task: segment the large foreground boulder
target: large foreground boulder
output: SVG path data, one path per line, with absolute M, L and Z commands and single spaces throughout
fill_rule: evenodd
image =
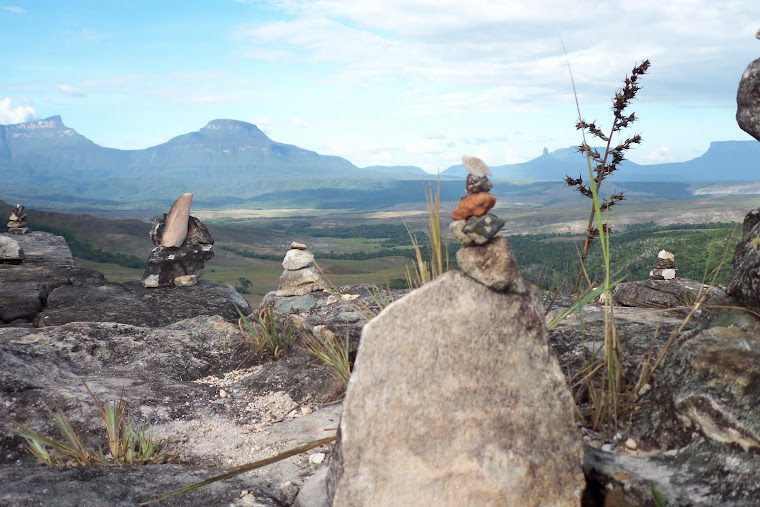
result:
M 459 272 L 449 272 L 391 305 L 364 327 L 358 356 L 345 399 L 339 441 L 328 479 L 328 495 L 335 505 L 579 505 L 585 483 L 581 467 L 582 445 L 574 421 L 570 395 L 556 360 L 548 349 L 541 302 L 533 290 L 521 294 L 496 292 Z

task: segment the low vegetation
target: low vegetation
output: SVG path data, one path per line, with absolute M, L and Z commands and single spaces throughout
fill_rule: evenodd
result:
M 255 356 L 261 356 L 274 360 L 281 358 L 288 352 L 294 343 L 295 327 L 289 318 L 285 318 L 271 307 L 267 307 L 252 315 L 254 322 L 250 320 L 237 308 L 240 317 L 239 326 L 244 340 L 252 346 L 251 352 L 241 363 Z
M 50 466 L 76 465 L 81 466 L 106 465 L 139 465 L 154 464 L 169 461 L 174 455 L 167 450 L 165 442 L 157 441 L 154 437 L 151 429 L 144 426 L 138 426 L 132 421 L 127 412 L 127 404 L 123 397 L 123 392 L 118 402 L 110 401 L 103 406 L 85 385 L 96 406 L 105 425 L 108 443 L 107 452 L 100 446 L 96 449 L 87 446 L 77 433 L 63 411 L 59 409 L 55 412 L 49 411 L 51 418 L 55 423 L 62 438 L 47 436 L 23 425 L 16 423 L 19 429 L 18 433 L 26 440 L 30 451 L 41 463 Z

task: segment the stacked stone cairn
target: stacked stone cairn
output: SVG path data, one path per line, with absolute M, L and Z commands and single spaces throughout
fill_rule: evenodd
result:
M 7 225 L 9 229 L 8 233 L 15 235 L 22 235 L 28 232 L 26 217 L 27 217 L 24 206 L 17 204 L 13 209 Z
M 148 266 L 141 279 L 143 286 L 148 287 L 176 286 L 181 287 L 195 285 L 203 272 L 205 263 L 214 257 L 213 240 L 206 226 L 197 218 L 189 215 L 193 193 L 183 193 L 172 206 L 168 214 L 164 213 L 162 218 L 156 220 L 150 232 L 150 237 L 156 246 L 151 252 L 148 262 Z
M 496 291 L 521 293 L 525 291 L 524 284 L 509 244 L 504 237 L 494 237 L 506 223 L 496 215 L 489 213 L 496 201 L 495 196 L 488 192 L 493 186 L 488 177 L 491 172 L 484 162 L 477 157 L 463 156 L 462 162 L 469 173 L 466 180 L 466 194 L 451 215 L 454 221 L 449 225 L 452 236 L 464 246 L 457 253 L 457 264 L 466 274 Z
M 312 252 L 308 250 L 305 244 L 293 241 L 282 263 L 284 270 L 279 280 L 279 286 L 276 292 L 276 296 L 300 296 L 308 294 L 311 292 L 323 289 L 326 285 L 319 271 L 314 263 L 314 256 Z
M 677 276 L 678 269 L 674 261 L 674 254 L 665 250 L 661 250 L 658 254 L 658 259 L 653 270 L 650 271 L 650 279 L 659 280 L 668 280 L 675 279 Z
M 328 505 L 487 505 L 578 506 L 585 487 L 582 440 L 575 423 L 570 392 L 558 363 L 549 350 L 539 290 L 523 281 L 507 239 L 495 236 L 504 222 L 487 213 L 495 203 L 484 162 L 467 156 L 463 160 L 470 173 L 467 182 L 467 194 L 453 215 L 455 222 L 451 228 L 464 245 L 456 255 L 461 271 L 451 270 L 397 300 L 364 325 L 352 376 L 346 391 L 336 444 L 325 481 Z

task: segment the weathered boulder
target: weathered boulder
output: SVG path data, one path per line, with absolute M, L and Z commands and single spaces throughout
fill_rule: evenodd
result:
M 42 232 L 34 232 L 23 236 L 14 236 L 13 240 L 25 246 L 25 263 L 16 265 L 0 264 L 0 326 L 7 325 L 19 326 L 30 325 L 44 306 L 50 293 L 56 288 L 65 285 L 74 285 L 78 286 L 107 283 L 101 273 L 81 267 L 74 266 L 70 251 L 63 238 Z M 51 253 L 52 259 L 45 258 L 45 253 Z M 0 238 L 8 237 L 0 235 Z
M 24 258 L 23 250 L 18 242 L 6 236 L 0 236 L 0 263 L 14 264 L 18 264 L 22 262 Z
M 113 283 L 105 283 L 98 285 L 70 286 L 61 286 L 52 291 L 47 299 L 47 307 L 37 316 L 36 323 L 39 327 L 54 326 L 72 322 L 114 322 L 149 327 L 160 327 L 193 317 L 204 315 L 218 315 L 228 320 L 237 320 L 239 317 L 235 305 L 246 315 L 252 311 L 247 301 L 231 285 L 203 280 L 196 285 L 180 289 L 175 287 L 145 288 L 139 282 Z
M 736 120 L 741 129 L 760 141 L 760 58 L 759 58 L 750 63 L 742 75 L 737 92 L 737 107 Z
M 743 224 L 743 231 L 741 240 L 737 244 L 732 262 L 730 277 L 726 289 L 727 293 L 733 297 L 742 305 L 753 310 L 760 310 L 760 209 L 756 209 L 749 212 L 745 217 Z
M 613 290 L 613 299 L 616 304 L 638 307 L 663 308 L 673 308 L 693 305 L 699 297 L 708 293 L 716 294 L 722 291 L 716 287 L 700 283 L 692 280 L 681 278 L 662 280 L 650 278 L 644 281 L 622 282 L 616 285 Z
M 580 436 L 575 425 L 569 392 L 555 358 L 548 351 L 542 306 L 535 291 L 520 294 L 495 292 L 457 271 L 443 275 L 392 304 L 364 327 L 360 349 L 345 399 L 338 444 L 328 478 L 328 491 L 334 505 L 579 505 L 584 485 Z
M 482 246 L 467 246 L 460 249 L 457 253 L 457 262 L 464 273 L 490 288 L 496 291 L 521 293 L 525 291 L 525 285 L 508 241 L 503 237 L 499 237 Z
M 676 343 L 667 357 L 655 386 L 660 408 L 678 420 L 673 422 L 686 434 L 695 431 L 716 442 L 732 445 L 747 451 L 757 452 L 760 448 L 760 390 L 756 387 L 760 376 L 760 325 L 750 329 L 742 329 L 735 327 L 713 326 L 703 330 L 693 331 Z

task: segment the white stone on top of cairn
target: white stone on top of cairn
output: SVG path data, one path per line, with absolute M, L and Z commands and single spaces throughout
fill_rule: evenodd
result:
M 660 259 L 674 261 L 675 258 L 673 253 L 667 251 L 663 249 L 658 254 L 658 258 Z

